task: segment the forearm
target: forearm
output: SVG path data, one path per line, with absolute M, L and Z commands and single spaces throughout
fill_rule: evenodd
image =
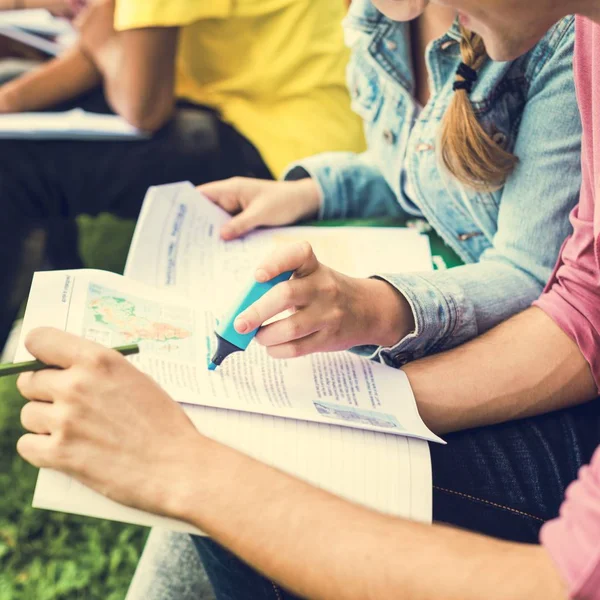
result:
M 468 600 L 543 597 L 548 600 L 563 597 L 561 582 L 542 549 L 501 542 L 443 527 L 430 527 L 382 515 L 344 501 L 259 463 L 223 446 L 200 438 L 188 475 L 179 479 L 187 482 L 185 490 L 177 495 L 174 515 L 192 522 L 261 572 L 298 594 L 316 599 L 355 600 L 401 596 L 407 599 Z M 436 576 L 431 577 L 433 564 Z
M 540 309 L 530 308 L 469 343 L 442 354 L 435 355 L 406 365 L 404 369 L 410 381 L 421 415 L 430 428 L 439 433 L 496 423 L 540 414 L 582 403 L 596 397 L 597 392 L 589 366 L 575 343 Z
M 74 47 L 61 56 L 4 85 L 0 89 L 0 97 L 3 98 L 2 104 L 7 112 L 22 112 L 39 110 L 51 107 L 61 102 L 69 100 L 93 88 L 101 82 L 99 73 L 78 47 Z
M 284 177 L 289 180 L 310 177 L 317 183 L 322 193 L 322 202 L 318 217 L 326 220 L 356 218 L 390 217 L 401 218 L 406 216 L 398 202 L 394 192 L 387 183 L 383 175 L 368 152 L 361 154 L 342 152 L 325 153 L 303 159 L 292 165 Z

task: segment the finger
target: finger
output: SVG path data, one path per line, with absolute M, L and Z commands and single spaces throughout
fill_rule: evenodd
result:
M 238 238 L 262 225 L 266 225 L 264 211 L 260 207 L 260 199 L 256 198 L 250 205 L 235 216 L 221 228 L 221 237 L 225 240 L 232 240 Z
M 321 330 L 310 335 L 294 341 L 274 346 L 270 346 L 267 350 L 270 357 L 277 359 L 288 359 L 295 358 L 318 352 L 328 351 L 328 349 L 325 344 L 325 339 L 321 332 Z
M 64 378 L 66 374 L 62 371 L 51 369 L 46 369 L 33 373 L 22 373 L 17 380 L 17 387 L 22 396 L 31 401 L 35 401 L 54 402 L 57 391 L 60 389 L 60 383 Z
M 288 317 L 262 327 L 256 336 L 256 340 L 262 345 L 268 347 L 284 344 L 293 341 L 306 337 L 320 330 L 323 325 L 322 320 L 317 317 L 314 312 L 307 309 L 303 309 Z
M 315 271 L 319 264 L 309 242 L 299 242 L 278 247 L 258 268 L 255 274 L 257 281 L 268 281 L 286 271 L 293 271 L 296 278 L 304 277 Z
M 50 366 L 68 368 L 79 362 L 100 363 L 102 358 L 117 355 L 116 351 L 105 348 L 98 344 L 69 333 L 50 327 L 43 327 L 32 330 L 25 339 L 25 345 L 28 351 L 36 358 Z
M 51 458 L 52 455 L 51 450 L 53 442 L 51 436 L 29 433 L 22 436 L 17 443 L 17 451 L 23 459 L 38 468 L 52 467 Z
M 238 212 L 240 209 L 239 195 L 243 186 L 244 178 L 236 177 L 209 183 L 198 186 L 197 190 L 206 196 L 210 200 L 231 214 Z
M 278 283 L 263 296 L 244 311 L 235 319 L 234 326 L 237 332 L 243 334 L 253 331 L 270 319 L 288 309 L 298 306 L 303 306 L 309 302 L 314 292 L 311 281 L 293 280 Z
M 25 404 L 21 411 L 21 423 L 25 429 L 32 433 L 39 434 L 49 434 L 56 429 L 56 406 L 45 402 L 37 402 L 33 401 Z

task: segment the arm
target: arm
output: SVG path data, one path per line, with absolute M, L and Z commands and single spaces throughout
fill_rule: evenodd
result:
M 479 338 L 451 351 L 416 361 L 404 367 L 416 398 L 420 414 L 429 427 L 438 433 L 442 433 L 517 419 L 544 413 L 579 404 L 594 399 L 598 393 L 589 365 L 575 342 L 556 325 L 554 321 L 538 308 L 531 308 L 507 321 Z
M 262 572 L 299 594 L 316 599 L 355 600 L 402 597 L 408 600 L 468 600 L 542 597 L 546 600 L 565 598 L 563 585 L 547 554 L 541 548 L 501 542 L 443 527 L 429 527 L 378 514 L 325 493 L 213 441 L 198 433 L 183 411 L 149 378 L 141 373 L 116 352 L 57 330 L 43 329 L 28 336 L 27 347 L 40 360 L 63 367 L 20 377 L 19 390 L 31 400 L 22 411 L 23 425 L 31 432 L 20 439 L 17 450 L 36 466 L 58 468 L 118 501 L 193 523 Z
M 59 57 L 0 87 L 0 113 L 34 111 L 51 107 L 61 102 L 69 100 L 97 86 L 101 80 L 100 75 L 91 61 L 81 51 L 77 45 Z
M 117 31 L 113 28 L 114 2 L 107 0 L 99 0 L 84 10 L 78 19 L 77 24 L 81 32 L 81 45 L 102 75 L 106 97 L 113 110 L 133 125 L 143 130 L 152 131 L 159 129 L 171 116 L 175 103 L 175 60 L 178 32 L 177 27 L 158 27 Z
M 402 217 L 406 216 L 395 195 L 368 151 L 358 154 L 346 152 L 338 152 L 326 153 L 307 158 L 290 166 L 283 179 L 290 181 L 311 177 L 321 191 L 321 202 L 318 218 L 323 220 L 357 218 L 388 217 Z
M 548 412 L 593 399 L 598 394 L 588 359 L 574 340 L 539 308 L 531 308 L 469 343 L 450 351 L 408 364 L 404 368 L 412 386 L 420 413 L 430 428 L 438 433 L 490 424 Z M 285 271 L 294 271 L 293 278 L 274 287 L 237 317 L 234 326 L 240 334 L 260 327 L 255 340 L 266 346 L 270 355 L 277 358 L 290 358 L 314 352 L 340 350 L 360 344 L 374 343 L 382 345 L 400 337 L 414 326 L 398 292 L 382 281 L 350 278 L 319 263 L 308 243 L 278 247 L 258 268 L 255 275 L 258 281 L 267 281 Z M 578 315 L 580 309 L 588 311 L 589 326 L 581 331 L 598 330 L 597 303 L 580 304 L 582 295 L 571 296 L 570 313 Z M 292 308 L 292 314 L 265 325 L 272 317 Z M 597 356 L 600 340 L 587 348 L 590 356 Z M 587 297 L 598 292 L 590 289 L 583 297 Z M 593 256 L 592 244 L 586 244 Z
M 410 600 L 433 598 L 438 600 L 521 599 L 540 597 L 550 600 L 566 597 L 558 574 L 544 550 L 539 547 L 510 544 L 443 527 L 430 527 L 382 515 L 344 501 L 239 454 L 199 437 L 193 456 L 200 461 L 202 476 L 187 476 L 193 483 L 174 499 L 173 514 L 195 524 L 257 569 L 303 597 L 319 599 L 354 600 L 401 597 Z M 430 577 L 435 564 L 435 577 Z
M 493 246 L 483 252 L 478 262 L 443 271 L 414 274 L 381 274 L 382 278 L 390 283 L 407 298 L 412 307 L 416 330 L 392 347 L 378 349 L 387 363 L 399 365 L 431 353 L 449 349 L 472 339 L 527 308 L 541 293 L 552 272 L 563 241 L 572 230 L 567 216 L 577 202 L 581 183 L 580 164 L 581 126 L 572 73 L 573 30 L 569 27 L 561 44 L 544 65 L 536 64 L 540 71 L 534 77 L 523 112 L 514 151 L 521 161 L 503 188 L 497 216 L 497 229 L 493 237 Z

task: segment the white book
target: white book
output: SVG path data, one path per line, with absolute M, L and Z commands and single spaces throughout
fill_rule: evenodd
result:
M 51 36 L 59 36 L 72 34 L 76 31 L 68 20 L 53 16 L 47 9 L 22 9 L 18 10 L 10 10 L 0 11 L 0 26 L 7 26 L 16 27 L 31 32 Z
M 258 231 L 239 241 L 223 243 L 217 232 L 230 217 L 198 193 L 189 183 L 152 188 L 146 197 L 128 258 L 126 277 L 90 270 L 37 273 L 33 282 L 16 360 L 29 358 L 22 341 L 29 330 L 40 325 L 52 325 L 108 345 L 139 342 L 142 352 L 129 359 L 161 384 L 179 402 L 202 433 L 335 494 L 380 511 L 427 522 L 431 520 L 432 486 L 428 441 L 442 442 L 423 424 L 405 374 L 348 352 L 323 354 L 285 361 L 271 360 L 262 347 L 253 342 L 246 352 L 234 354 L 215 372 L 207 371 L 207 360 L 213 349 L 215 320 L 225 310 L 266 252 L 276 243 L 307 238 L 323 262 L 357 276 L 380 272 L 432 269 L 428 240 L 414 231 L 395 229 L 296 227 Z M 195 533 L 201 533 L 188 524 L 134 510 L 107 499 L 66 476 L 46 469 L 40 471 L 33 504 L 37 507 Z
M 16 10 L 0 11 L 0 34 L 38 50 L 50 56 L 58 56 L 75 43 L 79 34 L 67 20 L 55 17 L 48 11 L 44 9 L 27 9 L 25 10 Z
M 132 126 L 120 116 L 114 115 L 91 113 L 78 108 L 69 111 L 61 112 L 31 112 L 4 114 L 0 114 L 0 139 L 28 139 L 37 140 L 48 139 L 59 140 L 57 139 L 108 141 L 133 141 L 148 138 L 149 135 Z

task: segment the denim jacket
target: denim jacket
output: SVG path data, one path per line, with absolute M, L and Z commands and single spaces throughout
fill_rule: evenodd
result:
M 353 0 L 345 25 L 346 39 L 352 50 L 347 76 L 355 111 L 362 117 L 368 144 L 365 154 L 329 153 L 313 156 L 291 166 L 285 177 L 290 180 L 309 175 L 318 182 L 322 193 L 321 219 L 387 216 L 423 216 L 466 264 L 449 270 L 418 273 L 378 274 L 405 295 L 415 316 L 416 330 L 391 348 L 363 347 L 360 351 L 395 367 L 426 354 L 448 349 L 476 336 L 529 306 L 542 290 L 550 276 L 564 238 L 570 233 L 568 214 L 577 201 L 580 184 L 580 145 L 581 127 L 573 80 L 574 18 L 568 17 L 557 23 L 529 53 L 512 62 L 485 62 L 470 96 L 477 118 L 494 140 L 519 157 L 519 164 L 500 191 L 480 193 L 462 186 L 440 164 L 436 151 L 441 121 L 452 97 L 455 73 L 461 61 L 459 46 L 460 32 L 457 24 L 427 47 L 426 58 L 430 84 L 430 100 L 423 109 L 414 98 L 415 90 L 408 24 L 392 22 L 376 10 L 368 0 Z

